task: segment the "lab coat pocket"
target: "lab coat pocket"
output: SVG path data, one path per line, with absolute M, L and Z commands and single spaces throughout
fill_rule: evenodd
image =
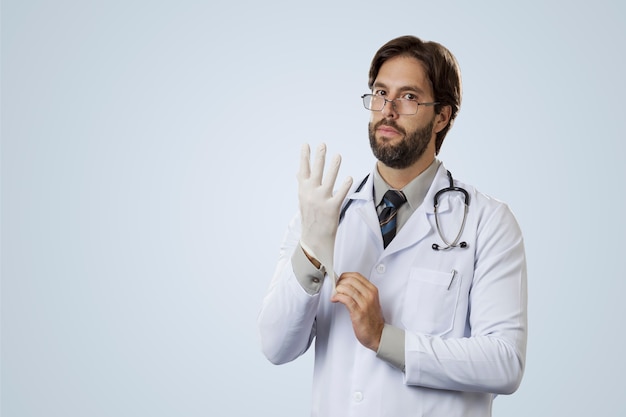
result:
M 460 278 L 456 271 L 442 272 L 417 268 L 413 268 L 408 279 L 402 314 L 402 322 L 407 330 L 432 335 L 442 335 L 452 330 L 460 288 L 459 282 Z

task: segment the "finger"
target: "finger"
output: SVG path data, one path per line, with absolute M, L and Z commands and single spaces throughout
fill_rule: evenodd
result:
M 323 183 L 324 187 L 328 189 L 332 192 L 338 173 L 341 163 L 341 156 L 337 154 L 338 155 L 334 155 L 330 163 L 324 176 Z
M 341 276 L 337 284 L 338 291 L 348 295 L 354 299 L 359 305 L 366 303 L 369 298 L 377 291 L 377 288 L 368 280 L 359 274 L 347 273 L 341 274 Z
M 351 282 L 360 282 L 371 283 L 364 276 L 357 272 L 345 272 L 340 275 L 338 279 L 338 283 L 342 281 L 346 283 Z
M 342 296 L 345 301 L 346 306 L 350 307 L 350 310 L 360 309 L 364 309 L 367 304 L 363 295 L 354 288 L 348 289 L 345 287 L 338 291 L 338 296 Z
M 325 162 L 326 150 L 326 146 L 323 142 L 317 148 L 311 172 L 311 180 L 314 181 L 314 184 L 321 184 Z
M 300 155 L 300 165 L 298 175 L 298 179 L 305 179 L 309 178 L 310 174 L 310 146 L 306 143 L 302 145 Z
M 344 181 L 342 185 L 338 188 L 332 198 L 334 200 L 339 204 L 345 199 L 353 183 L 353 181 L 352 177 L 347 177 Z
M 348 299 L 352 301 L 356 307 L 362 304 L 363 296 L 357 288 L 353 286 L 350 282 L 345 281 L 340 284 L 338 284 L 336 288 L 336 292 L 338 297 L 342 297 L 342 299 Z
M 358 308 L 358 303 L 353 298 L 348 295 L 341 293 L 336 293 L 331 297 L 331 302 L 338 303 L 336 302 L 343 304 L 351 314 L 352 313 Z

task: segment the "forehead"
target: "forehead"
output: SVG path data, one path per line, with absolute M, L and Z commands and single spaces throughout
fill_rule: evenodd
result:
M 425 66 L 420 61 L 412 57 L 404 56 L 398 56 L 389 59 L 382 64 L 374 82 L 374 87 L 378 87 L 383 86 L 389 90 L 399 90 L 413 89 L 425 94 L 432 95 L 432 86 L 426 74 Z

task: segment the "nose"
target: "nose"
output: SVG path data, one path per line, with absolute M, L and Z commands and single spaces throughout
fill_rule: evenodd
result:
M 395 103 L 393 100 L 389 100 L 385 99 L 385 105 L 383 106 L 382 113 L 383 117 L 387 119 L 394 119 L 398 117 L 398 114 L 395 107 Z

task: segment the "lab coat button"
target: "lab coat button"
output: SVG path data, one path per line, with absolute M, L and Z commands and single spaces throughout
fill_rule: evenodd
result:
M 353 395 L 353 398 L 355 402 L 361 402 L 363 399 L 363 393 L 359 391 L 355 391 Z
M 318 284 L 320 281 L 321 280 L 317 277 L 313 277 L 312 280 L 313 283 Z
M 384 274 L 386 270 L 386 268 L 384 264 L 378 264 L 376 268 L 377 272 L 381 274 Z

